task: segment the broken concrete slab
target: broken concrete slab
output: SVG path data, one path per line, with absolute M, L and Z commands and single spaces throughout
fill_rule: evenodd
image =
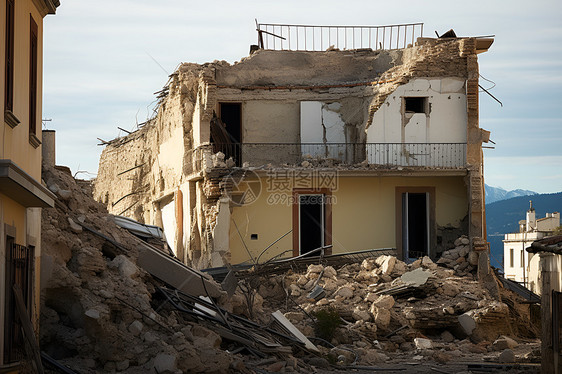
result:
M 401 277 L 401 279 L 405 284 L 413 286 L 420 286 L 426 283 L 431 275 L 431 271 L 427 271 L 420 267 L 412 271 L 404 273 Z
M 471 335 L 476 327 L 476 323 L 471 313 L 467 312 L 468 313 L 463 313 L 462 315 L 458 316 L 458 321 L 463 330 L 467 335 Z
M 287 319 L 280 310 L 275 311 L 277 312 L 272 313 L 273 318 L 289 331 L 293 335 L 304 344 L 306 348 L 310 350 L 315 352 L 319 352 L 318 348 Z
M 492 345 L 493 349 L 497 351 L 501 351 L 507 349 L 512 349 L 517 347 L 518 343 L 513 339 L 509 337 L 503 335 L 496 339 Z
M 422 338 L 414 338 L 414 342 L 416 349 L 421 350 L 431 349 L 433 348 L 433 344 L 431 340 L 430 339 Z
M 169 284 L 169 285 L 190 295 L 197 296 L 208 296 L 217 298 L 224 294 L 219 284 L 207 275 L 185 265 L 171 257 L 164 254 L 157 249 L 147 244 L 140 243 L 138 248 L 139 253 L 137 264 L 149 273 Z

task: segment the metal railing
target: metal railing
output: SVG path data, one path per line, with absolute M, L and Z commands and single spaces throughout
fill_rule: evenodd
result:
M 367 159 L 369 164 L 400 166 L 429 167 L 438 168 L 458 168 L 466 166 L 466 143 L 366 143 L 367 153 Z
M 366 161 L 370 164 L 391 167 L 401 166 L 406 167 L 461 168 L 466 165 L 466 143 L 238 143 L 234 144 L 214 144 L 204 146 L 209 157 L 213 153 L 221 152 L 225 155 L 224 159 L 232 158 L 236 166 L 261 166 L 270 164 L 280 166 L 284 164 L 291 165 L 299 165 L 305 160 L 326 165 L 327 161 L 331 165 L 354 165 Z M 211 164 L 197 158 L 198 165 L 194 165 L 195 169 Z M 194 153 L 200 155 L 201 151 L 197 148 Z
M 368 49 L 377 50 L 406 48 L 409 44 L 414 45 L 417 38 L 423 36 L 423 23 L 416 23 L 376 26 L 331 26 L 276 24 L 256 23 L 258 37 L 259 48 L 273 50 L 322 51 L 332 48 L 343 50 L 358 49 Z

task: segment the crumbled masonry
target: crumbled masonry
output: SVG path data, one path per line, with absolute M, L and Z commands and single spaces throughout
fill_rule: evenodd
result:
M 397 50 L 333 50 L 320 52 L 260 50 L 234 64 L 223 61 L 202 64 L 182 63 L 173 74 L 159 98 L 157 115 L 131 134 L 105 143 L 94 188 L 94 199 L 103 203 L 112 214 L 123 215 L 144 223 L 165 226 L 166 216 L 173 230 L 167 233 L 180 261 L 199 269 L 240 262 L 241 243 L 233 244 L 238 235 L 229 221 L 238 208 L 229 206 L 222 198 L 232 195 L 232 185 L 222 182 L 234 170 L 251 171 L 259 174 L 292 171 L 303 172 L 322 169 L 360 175 L 392 176 L 409 178 L 418 172 L 431 177 L 444 175 L 444 168 L 424 165 L 404 167 L 364 158 L 365 150 L 354 150 L 345 161 L 331 155 L 311 155 L 302 150 L 294 158 L 289 146 L 308 142 L 299 126 L 300 103 L 315 101 L 341 119 L 342 129 L 338 142 L 365 145 L 370 132 L 381 132 L 373 121 L 394 96 L 401 96 L 398 90 L 410 84 L 429 85 L 432 80 L 437 87 L 460 84 L 455 93 L 444 100 L 451 103 L 457 95 L 467 99 L 460 117 L 467 116 L 459 133 L 466 148 L 466 158 L 460 167 L 451 167 L 464 179 L 456 194 L 466 199 L 463 206 L 466 211 L 437 227 L 434 257 L 446 248 L 449 240 L 465 233 L 472 240 L 483 236 L 482 156 L 481 152 L 482 134 L 478 124 L 478 71 L 476 42 L 475 38 L 441 39 L 420 38 L 413 46 Z M 213 130 L 221 103 L 244 103 L 242 138 L 235 141 L 256 146 L 247 148 L 241 155 L 231 155 L 221 146 L 234 144 L 219 142 Z M 384 142 L 425 143 L 412 135 L 405 139 Z M 360 249 L 388 246 L 374 240 Z M 261 148 L 264 142 L 283 144 L 275 147 Z M 325 140 L 328 129 L 324 128 L 323 143 L 337 143 Z M 162 212 L 174 204 L 177 211 Z M 417 158 L 415 154 L 404 151 L 408 158 Z M 406 133 L 398 119 L 396 126 Z
M 43 177 L 49 187 L 59 198 L 55 208 L 43 209 L 42 240 L 43 247 L 42 272 L 47 274 L 48 281 L 42 287 L 41 325 L 40 348 L 55 359 L 79 373 L 116 372 L 134 373 L 175 371 L 190 372 L 226 372 L 230 364 L 236 357 L 218 348 L 220 337 L 204 327 L 188 324 L 178 325 L 175 313 L 158 313 L 159 305 L 153 305 L 151 299 L 156 287 L 161 284 L 136 265 L 138 239 L 115 225 L 103 206 L 92 199 L 72 177 L 68 171 L 58 167 L 43 169 Z M 79 223 L 95 229 L 125 247 L 127 251 L 122 251 L 103 239 L 85 230 Z
M 155 296 L 157 287 L 164 285 L 136 265 L 138 239 L 114 224 L 102 205 L 91 199 L 88 183 L 74 181 L 67 168 L 44 168 L 43 175 L 47 185 L 59 197 L 55 208 L 43 210 L 43 278 L 49 280 L 43 285 L 41 313 L 41 350 L 78 373 L 117 372 L 127 373 L 258 372 L 330 372 L 355 366 L 373 366 L 379 368 L 404 368 L 404 362 L 413 362 L 417 371 L 431 372 L 430 366 L 445 370 L 466 371 L 468 362 L 536 363 L 539 344 L 535 339 L 536 327 L 531 321 L 528 305 L 521 304 L 518 296 L 501 287 L 499 295 L 493 295 L 476 280 L 469 257 L 465 252 L 465 238 L 458 238 L 456 247 L 446 252 L 444 258 L 436 263 L 425 257 L 409 264 L 386 255 L 334 268 L 320 264 L 309 265 L 306 271 L 259 277 L 249 272 L 240 279 L 237 291 L 231 298 L 222 297 L 216 302 L 233 315 L 251 317 L 263 327 L 273 322 L 270 314 L 278 310 L 319 348 L 319 355 L 295 348 L 286 353 L 266 354 L 260 359 L 243 350 L 237 353 L 237 345 L 219 335 L 216 325 L 192 322 Z M 330 306 L 344 320 L 329 343 L 316 338 L 314 314 Z M 325 295 L 315 300 L 307 297 L 314 286 L 322 287 Z M 121 249 L 83 227 L 93 228 L 121 246 Z

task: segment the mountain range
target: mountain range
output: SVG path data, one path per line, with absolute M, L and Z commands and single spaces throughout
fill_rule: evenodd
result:
M 518 189 L 508 191 L 500 187 L 496 187 L 490 186 L 485 184 L 485 197 L 486 205 L 497 201 L 504 200 L 520 196 L 535 195 L 538 193 L 533 191 L 528 190 Z

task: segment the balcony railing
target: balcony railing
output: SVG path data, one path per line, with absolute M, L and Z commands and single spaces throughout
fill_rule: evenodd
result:
M 408 44 L 414 44 L 417 38 L 423 36 L 423 23 L 402 24 L 378 26 L 329 26 L 307 25 L 273 24 L 260 23 L 256 22 L 259 48 L 274 50 L 319 51 L 324 51 L 332 46 L 341 50 L 370 48 L 374 50 L 407 48 Z
M 299 165 L 306 161 L 325 166 L 346 165 L 356 165 L 367 161 L 368 164 L 386 167 L 421 167 L 451 169 L 462 168 L 466 166 L 466 143 L 233 143 L 229 144 L 209 144 L 195 149 L 191 152 L 193 171 L 214 166 L 211 158 L 212 154 L 222 152 L 225 156 L 225 160 L 231 157 L 236 166 L 266 166 L 270 164 L 274 166 L 293 165 Z

